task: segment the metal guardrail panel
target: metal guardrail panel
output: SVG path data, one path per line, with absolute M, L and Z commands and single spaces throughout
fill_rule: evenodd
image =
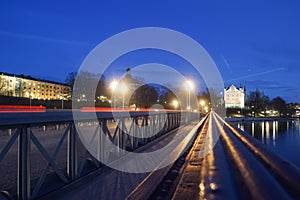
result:
M 8 190 L 8 194 L 13 198 L 24 199 L 29 199 L 38 197 L 44 192 L 41 192 L 44 184 L 48 184 L 46 180 L 48 176 L 54 173 L 66 184 L 75 180 L 87 173 L 85 169 L 87 165 L 93 165 L 93 170 L 101 167 L 101 163 L 87 152 L 83 159 L 79 159 L 78 152 L 82 145 L 78 136 L 77 130 L 75 126 L 89 126 L 96 125 L 100 127 L 93 132 L 94 137 L 100 142 L 104 136 L 123 149 L 133 150 L 159 136 L 178 127 L 183 120 L 192 120 L 197 114 L 183 118 L 184 113 L 175 112 L 165 113 L 160 112 L 150 115 L 146 112 L 139 113 L 131 113 L 129 117 L 125 115 L 118 115 L 117 123 L 112 122 L 113 117 L 111 113 L 101 114 L 97 114 L 97 121 L 94 119 L 84 118 L 80 121 L 74 122 L 69 112 L 64 118 L 62 113 L 58 113 L 57 119 L 52 113 L 49 117 L 43 112 L 41 117 L 33 115 L 27 117 L 21 116 L 17 119 L 13 121 L 10 117 L 0 123 L 0 128 L 2 131 L 6 129 L 10 133 L 10 138 L 7 143 L 2 149 L 0 153 L 0 169 L 1 167 L 1 162 L 12 148 L 14 143 L 18 140 L 18 160 L 16 190 L 16 194 L 14 189 Z M 35 128 L 41 127 L 41 132 L 47 132 L 50 126 L 56 129 L 61 129 L 62 133 L 52 153 L 48 152 L 45 147 L 36 135 Z M 46 164 L 40 176 L 35 180 L 31 180 L 30 174 L 32 154 L 37 153 L 32 151 L 32 146 L 36 147 L 42 157 L 46 160 Z M 62 168 L 58 166 L 57 161 L 59 157 L 59 152 L 62 148 L 66 148 L 67 154 L 66 163 L 66 167 Z M 98 156 L 104 155 L 109 156 L 104 150 L 104 146 L 98 145 Z M 149 131 L 156 131 L 161 130 L 158 134 L 154 136 L 145 138 L 149 133 Z M 115 124 L 109 127 L 108 124 Z

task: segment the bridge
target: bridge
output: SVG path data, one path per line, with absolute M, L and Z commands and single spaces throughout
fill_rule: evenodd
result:
M 19 113 L 2 114 L 0 122 L 0 168 L 1 172 L 0 189 L 0 199 L 243 199 L 297 199 L 300 195 L 300 172 L 298 168 L 273 153 L 252 137 L 226 122 L 214 112 L 200 118 L 198 113 L 166 111 L 149 112 L 145 111 L 124 113 L 121 111 L 116 115 L 110 112 L 98 112 L 94 117 L 90 117 L 89 113 L 80 113 L 80 119 L 74 120 L 71 112 Z M 163 159 L 158 161 L 154 158 L 149 159 L 141 168 L 150 166 L 153 162 L 158 162 L 154 170 L 135 173 L 125 172 L 132 166 L 137 166 L 138 161 L 125 152 L 133 152 L 142 155 L 162 149 L 169 144 L 173 149 L 163 151 L 168 155 Z M 92 142 L 96 143 L 95 152 L 91 153 L 82 142 L 80 130 L 90 135 L 87 143 Z M 119 148 L 118 152 L 111 150 L 100 141 L 107 139 Z M 115 170 L 119 166 L 123 166 L 125 171 Z

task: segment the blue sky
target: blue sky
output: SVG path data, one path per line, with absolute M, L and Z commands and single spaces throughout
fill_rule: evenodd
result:
M 251 91 L 257 88 L 263 91 L 272 98 L 279 95 L 288 101 L 300 102 L 300 11 L 300 1 L 281 1 L 189 1 L 151 1 L 28 1 L 24 2 L 8 1 L 1 1 L 0 6 L 0 71 L 30 75 L 59 81 L 63 81 L 68 72 L 77 71 L 87 54 L 99 43 L 109 37 L 122 31 L 134 28 L 152 26 L 170 28 L 181 32 L 191 37 L 201 44 L 211 56 L 217 65 L 227 86 L 231 84 L 246 85 L 247 91 Z M 134 63 L 124 61 L 124 66 L 116 66 L 116 74 Z M 186 69 L 187 74 L 193 73 Z

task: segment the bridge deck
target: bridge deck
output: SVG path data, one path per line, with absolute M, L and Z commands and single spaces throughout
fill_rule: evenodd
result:
M 43 197 L 40 199 L 124 199 L 144 180 L 148 177 L 150 173 L 128 173 L 115 170 L 108 167 L 105 167 L 86 176 L 66 186 Z M 174 134 L 177 130 L 176 129 L 136 150 L 135 153 L 142 153 L 151 152 L 164 147 L 168 144 L 173 140 Z M 178 139 L 186 137 L 189 134 L 195 134 L 196 132 L 191 132 L 194 127 L 201 125 L 199 124 L 193 123 L 186 126 L 182 129 L 177 134 Z M 127 162 L 129 166 L 135 164 L 135 160 L 123 158 L 121 163 Z M 167 167 L 157 171 L 162 174 L 168 171 L 168 167 Z M 177 156 L 179 154 L 182 152 L 178 152 Z

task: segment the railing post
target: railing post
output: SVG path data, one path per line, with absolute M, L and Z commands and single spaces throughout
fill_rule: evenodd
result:
M 151 137 L 151 141 L 154 137 L 155 139 L 155 134 L 156 134 L 154 125 L 155 121 L 155 115 L 151 115 L 153 116 L 149 116 L 150 121 L 150 125 L 148 127 L 149 134 L 153 135 Z
M 164 134 L 165 132 L 165 122 L 166 124 L 165 116 L 162 114 L 160 114 L 159 120 L 160 132 L 160 136 Z
M 131 148 L 133 150 L 134 149 L 134 145 L 135 133 L 135 126 L 136 126 L 135 122 L 135 118 L 133 116 L 132 121 L 132 125 L 131 132 L 132 130 L 131 135 L 130 137 L 129 135 Z
M 103 129 L 106 124 L 106 121 L 105 124 L 103 120 L 100 120 L 99 123 L 100 131 L 99 129 L 98 140 L 98 161 L 104 163 L 102 162 L 106 162 L 105 149 L 105 137 L 106 137 Z
M 76 179 L 77 175 L 78 163 L 77 149 L 76 130 L 75 124 L 73 123 L 74 124 L 70 124 L 70 129 L 68 133 L 67 148 L 67 173 L 70 180 L 72 180 Z
M 121 120 L 123 119 L 119 118 L 121 119 L 117 119 L 118 132 L 116 133 L 118 134 L 117 137 L 117 142 L 116 140 L 117 144 L 117 148 L 118 146 L 117 152 L 118 157 L 120 154 L 120 150 L 121 146 L 120 148 L 121 143 L 120 140 L 121 142 L 120 136 L 121 138 L 122 125 L 122 121 Z
M 171 118 L 171 129 L 174 129 L 175 128 L 174 123 L 175 125 L 174 121 L 175 123 L 175 117 L 174 113 L 172 113 L 170 114 Z
M 139 144 L 139 137 L 140 133 L 139 129 L 138 125 L 139 127 L 139 118 L 137 117 L 134 118 L 135 122 L 133 123 L 135 123 L 133 132 L 135 137 L 134 138 L 134 149 L 138 148 Z
M 19 136 L 18 145 L 18 168 L 17 189 L 17 193 L 18 199 L 30 199 L 31 196 L 30 191 L 30 141 L 30 131 L 28 127 L 23 127 Z
M 190 120 L 190 113 L 191 112 L 187 111 L 185 113 L 185 123 L 186 125 L 189 124 Z
M 123 147 L 124 149 L 123 143 L 124 145 L 124 139 L 123 135 L 124 137 L 125 122 L 126 119 L 124 117 L 121 122 L 121 125 L 119 135 L 119 151 L 120 149 L 119 156 L 120 156 L 122 152 Z
M 140 128 L 141 126 L 140 135 L 140 144 L 143 145 L 144 143 L 144 137 L 145 139 L 144 132 L 144 125 L 145 121 L 144 123 L 145 119 L 145 116 L 142 116 L 142 122 Z
M 148 125 L 148 116 L 144 116 L 144 121 L 142 129 L 143 127 L 143 144 L 146 144 L 147 143 L 149 138 L 148 137 L 147 127 Z
M 170 127 L 170 115 L 168 112 L 166 115 L 166 129 L 165 133 L 169 131 Z

